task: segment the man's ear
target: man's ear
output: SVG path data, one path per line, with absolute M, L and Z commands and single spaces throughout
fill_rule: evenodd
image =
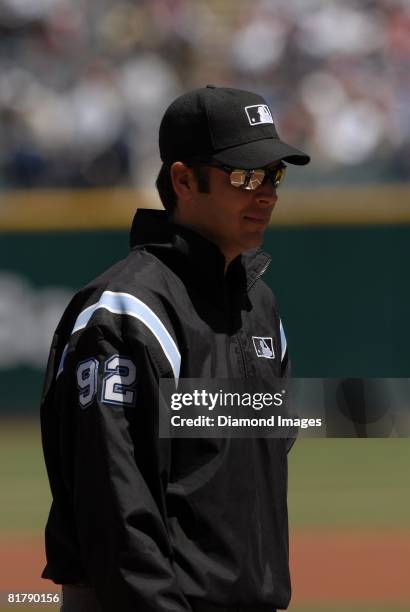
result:
M 170 174 L 173 187 L 178 199 L 184 201 L 191 198 L 193 194 L 197 189 L 196 181 L 192 169 L 187 166 L 182 162 L 177 161 L 172 164 L 170 170 Z

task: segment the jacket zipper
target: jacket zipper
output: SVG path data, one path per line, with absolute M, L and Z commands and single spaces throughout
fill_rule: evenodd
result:
M 252 282 L 247 288 L 247 293 L 251 288 L 257 281 L 265 272 L 269 266 L 271 262 L 271 261 L 270 257 L 257 275 Z M 247 376 L 246 362 L 244 353 L 242 345 L 238 333 L 236 336 L 241 355 L 244 374 L 245 379 Z
M 247 377 L 247 373 L 246 366 L 245 357 L 242 345 L 240 341 L 239 335 L 237 334 L 236 336 L 241 355 L 243 368 L 244 375 L 245 379 Z
M 251 288 L 264 273 L 265 273 L 271 262 L 271 259 L 268 259 L 268 260 L 260 271 L 249 286 L 248 286 L 247 290 L 248 292 Z

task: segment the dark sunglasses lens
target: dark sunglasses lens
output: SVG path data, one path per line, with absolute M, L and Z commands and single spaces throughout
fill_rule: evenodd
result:
M 250 170 L 234 169 L 230 174 L 230 181 L 233 186 L 248 190 L 254 190 L 258 188 L 263 182 L 265 177 L 265 171 L 261 169 L 255 170 Z
M 261 169 L 249 170 L 235 169 L 230 172 L 230 181 L 232 186 L 248 190 L 254 190 L 261 186 L 267 177 L 271 181 L 272 185 L 276 188 L 282 183 L 286 172 L 286 167 L 283 163 L 274 168 L 267 170 Z

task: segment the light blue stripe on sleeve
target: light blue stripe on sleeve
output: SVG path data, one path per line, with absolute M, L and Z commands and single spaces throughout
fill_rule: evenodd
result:
M 285 334 L 282 323 L 282 321 L 280 321 L 280 329 L 281 349 L 281 361 L 282 361 L 285 355 L 287 348 L 287 342 Z
M 76 320 L 72 333 L 73 334 L 85 327 L 93 314 L 98 307 L 104 294 L 100 297 L 100 301 L 88 307 L 80 313 Z
M 134 296 L 126 293 L 119 292 L 105 291 L 101 296 L 98 302 L 88 307 L 80 313 L 74 325 L 72 334 L 85 328 L 95 311 L 101 307 L 115 314 L 120 314 L 134 317 L 143 323 L 151 331 L 158 341 L 165 355 L 171 366 L 175 379 L 179 378 L 181 359 L 179 351 L 172 337 L 164 325 L 155 313 L 143 302 Z M 66 346 L 63 353 L 57 375 L 61 374 L 64 366 L 64 361 L 68 346 Z

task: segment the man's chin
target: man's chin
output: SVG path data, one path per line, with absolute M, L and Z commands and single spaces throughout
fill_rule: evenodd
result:
M 243 250 L 249 250 L 255 248 L 260 247 L 263 241 L 264 237 L 264 229 L 259 229 L 261 230 L 255 230 L 252 232 L 247 233 L 246 239 L 244 239 L 243 243 L 247 247 Z

